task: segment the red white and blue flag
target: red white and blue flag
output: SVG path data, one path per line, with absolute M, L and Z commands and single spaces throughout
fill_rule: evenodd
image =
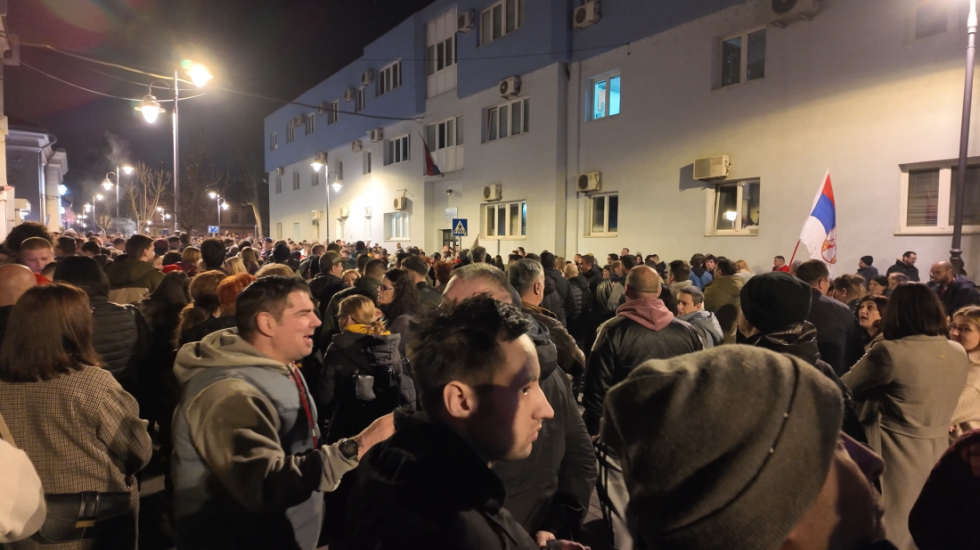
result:
M 837 235 L 836 214 L 836 205 L 830 175 L 828 170 L 818 190 L 809 216 L 804 225 L 799 239 L 807 248 L 811 259 L 820 259 L 828 265 L 832 277 L 834 276 L 837 259 L 836 239 Z
M 424 139 L 422 139 L 425 153 L 425 167 L 424 176 L 441 176 L 442 173 L 434 161 L 429 148 Z

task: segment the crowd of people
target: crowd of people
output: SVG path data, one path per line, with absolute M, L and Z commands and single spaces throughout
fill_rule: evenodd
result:
M 944 260 L 931 265 L 928 284 L 920 284 L 915 252 L 907 252 L 882 276 L 867 255 L 854 273 L 834 277 L 822 260 L 794 262 L 775 256 L 772 270 L 755 275 L 747 262 L 704 253 L 668 262 L 624 249 L 600 259 L 589 252 L 565 259 L 547 251 L 491 257 L 483 246 L 432 253 L 397 245 L 393 253 L 361 241 L 320 243 L 223 238 L 50 234 L 40 223 L 15 226 L 0 249 L 0 542 L 15 548 L 137 548 L 140 474 L 153 460 L 163 465 L 168 509 L 178 549 L 329 548 L 583 549 L 583 522 L 594 490 L 601 504 L 604 534 L 617 549 L 966 549 L 980 546 L 980 297 L 971 279 Z

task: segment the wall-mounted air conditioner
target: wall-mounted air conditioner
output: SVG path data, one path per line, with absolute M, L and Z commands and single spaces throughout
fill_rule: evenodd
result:
M 779 28 L 784 28 L 789 24 L 795 21 L 802 20 L 810 21 L 816 15 L 820 8 L 820 0 L 771 0 L 770 13 L 770 24 Z
M 597 191 L 601 189 L 601 176 L 599 172 L 588 172 L 590 173 L 581 174 L 578 179 L 577 190 L 580 192 L 586 192 Z
M 378 128 L 371 130 L 369 134 L 371 141 L 376 143 L 383 140 L 383 129 Z
M 728 154 L 721 156 L 699 159 L 694 162 L 694 179 L 699 180 L 707 180 L 722 179 L 728 177 L 730 170 L 730 162 Z
M 600 0 L 592 0 L 575 9 L 574 14 L 574 24 L 575 28 L 585 28 L 599 22 L 601 19 Z
M 499 81 L 499 92 L 501 96 L 506 99 L 515 98 L 519 96 L 521 88 L 521 79 L 517 76 L 513 76 Z
M 368 69 L 362 73 L 361 77 L 361 81 L 362 85 L 366 86 L 372 84 L 374 79 L 374 69 Z
M 349 102 L 354 100 L 355 99 L 356 91 L 354 88 L 348 88 L 344 93 L 344 101 Z
M 485 186 L 483 193 L 484 200 L 489 201 L 498 201 L 502 199 L 502 184 L 495 184 L 493 185 Z
M 407 197 L 395 197 L 393 206 L 396 211 L 403 211 L 407 209 Z
M 352 151 L 355 152 L 360 152 L 362 149 L 362 140 L 354 140 L 352 143 Z
M 323 211 L 316 210 L 312 210 L 312 214 L 311 219 L 313 224 L 319 224 L 319 222 L 323 219 L 324 215 Z
M 457 20 L 457 32 L 466 32 L 475 28 L 475 13 L 473 10 L 469 10 L 458 15 Z

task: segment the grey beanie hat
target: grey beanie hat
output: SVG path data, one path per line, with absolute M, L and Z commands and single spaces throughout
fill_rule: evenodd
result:
M 814 503 L 827 478 L 839 436 L 843 410 L 841 391 L 824 375 L 806 362 L 763 349 L 746 346 L 727 346 L 667 360 L 649 360 L 607 394 L 602 437 L 621 458 L 630 500 L 628 515 L 649 547 L 677 550 L 770 550 L 778 548 Z

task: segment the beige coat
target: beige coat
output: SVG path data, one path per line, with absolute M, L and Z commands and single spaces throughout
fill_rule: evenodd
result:
M 134 509 L 122 530 L 125 546 L 114 540 L 112 548 L 135 548 L 138 491 L 134 475 L 149 463 L 152 452 L 151 441 L 146 429 L 146 422 L 139 418 L 137 401 L 123 390 L 108 371 L 97 367 L 85 367 L 80 371 L 73 371 L 50 380 L 26 383 L 0 382 L 0 410 L 18 447 L 27 453 L 41 480 L 45 493 L 75 493 L 85 491 L 112 492 L 131 492 Z M 42 548 L 46 550 L 69 550 L 93 548 L 96 541 L 92 540 L 61 544 L 38 545 L 29 540 L 11 544 L 11 549 Z
M 871 447 L 883 457 L 885 464 L 882 485 L 885 514 L 884 520 L 889 539 L 900 550 L 915 549 L 908 527 L 908 516 L 931 470 L 947 448 L 950 420 L 965 385 L 970 363 L 962 346 L 943 337 L 913 336 L 893 341 L 885 340 L 874 346 L 841 380 L 852 390 L 855 401 L 862 402 L 861 416 Z

